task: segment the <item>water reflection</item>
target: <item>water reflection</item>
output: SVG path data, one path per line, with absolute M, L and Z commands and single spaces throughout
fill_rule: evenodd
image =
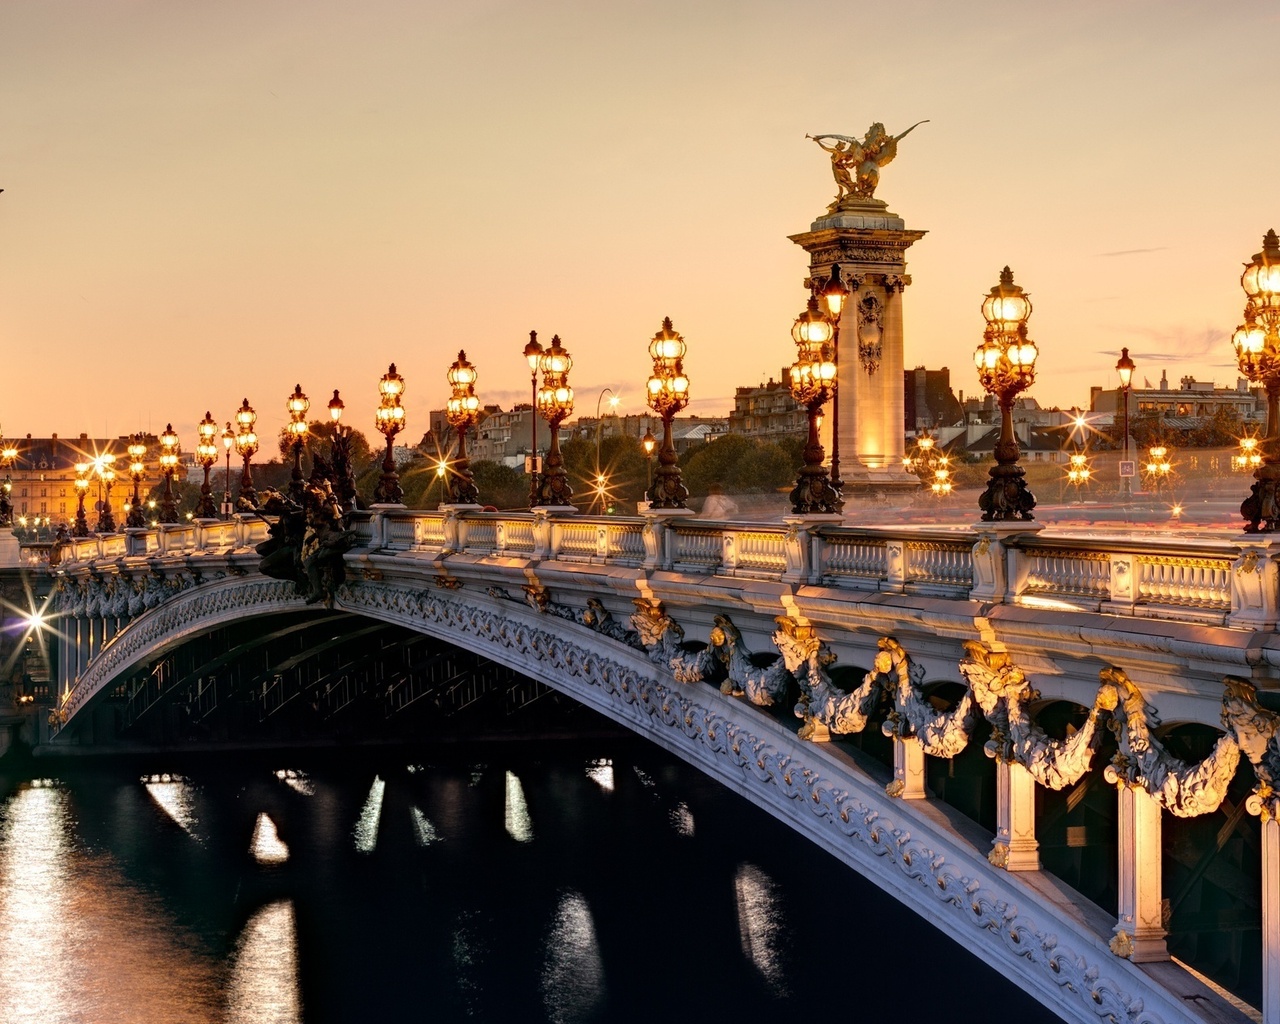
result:
M 297 938 L 293 904 L 286 899 L 263 906 L 247 922 L 238 942 L 227 987 L 227 1019 L 230 1024 L 290 1024 L 301 1020 L 301 1004 L 297 973 Z
M 300 794 L 308 797 L 315 796 L 315 785 L 304 772 L 291 769 L 277 770 L 275 775 L 280 780 Z
M 568 891 L 561 898 L 554 921 L 546 942 L 546 959 L 542 975 L 543 1002 L 549 1019 L 554 1024 L 571 1024 L 589 1019 L 595 1010 L 607 997 L 604 970 L 597 942 L 595 927 L 590 910 L 584 898 L 576 892 Z
M 361 853 L 372 853 L 376 847 L 385 786 L 385 782 L 379 776 L 375 777 L 353 832 L 355 847 Z
M 679 834 L 689 837 L 694 836 L 695 832 L 694 818 L 690 809 L 686 803 L 680 802 L 677 807 L 670 812 L 669 819 L 673 827 Z
M 415 838 L 418 846 L 425 847 L 440 840 L 440 836 L 432 823 L 418 807 L 414 806 L 411 809 Z
M 764 871 L 749 862 L 739 866 L 735 879 L 735 890 L 740 940 L 744 955 L 753 963 L 777 995 L 786 995 L 781 936 L 783 920 L 782 907 L 777 897 L 775 884 Z
M 197 819 L 194 811 L 193 790 L 189 782 L 181 777 L 170 777 L 172 781 L 148 781 L 143 785 L 150 797 L 165 814 L 197 842 L 201 841 L 196 832 Z
M 591 762 L 587 772 L 587 777 L 593 780 L 606 792 L 612 792 L 614 788 L 614 770 L 612 760 L 602 759 Z
M 270 865 L 285 863 L 289 857 L 289 848 L 279 837 L 275 824 L 265 812 L 260 812 L 257 818 L 251 842 L 251 849 L 257 863 Z
M 514 773 L 508 770 L 506 774 L 505 817 L 505 829 L 518 842 L 531 842 L 534 838 L 532 826 L 523 789 L 519 779 Z

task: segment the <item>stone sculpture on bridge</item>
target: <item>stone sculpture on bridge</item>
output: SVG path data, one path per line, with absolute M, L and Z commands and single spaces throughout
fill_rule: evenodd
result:
M 871 125 L 863 139 L 836 134 L 806 135 L 830 155 L 833 175 L 838 188 L 837 197 L 828 209 L 833 212 L 845 205 L 847 199 L 872 199 L 878 185 L 880 169 L 896 157 L 898 143 L 917 127 L 928 121 L 919 121 L 897 136 L 887 134 L 883 123 L 877 122 Z M 835 140 L 833 145 L 824 144 L 823 140 Z
M 257 546 L 256 550 L 262 557 L 260 570 L 265 576 L 292 581 L 299 595 L 309 604 L 323 601 L 326 608 L 332 608 L 336 591 L 346 580 L 344 554 L 355 544 L 355 533 L 344 526 L 344 518 L 329 481 L 327 462 L 316 455 L 311 478 L 304 487 L 301 505 L 274 490 L 263 491 L 259 497 L 262 512 L 278 517 L 270 524 L 268 539 Z

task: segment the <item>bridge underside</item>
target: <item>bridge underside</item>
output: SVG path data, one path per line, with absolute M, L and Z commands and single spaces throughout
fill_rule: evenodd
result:
M 196 749 L 210 745 L 278 745 L 407 741 L 462 741 L 498 735 L 584 735 L 609 724 L 550 687 L 475 652 L 404 627 L 349 613 L 309 609 L 288 611 L 230 623 L 194 637 L 125 673 L 67 728 L 66 741 L 102 749 Z

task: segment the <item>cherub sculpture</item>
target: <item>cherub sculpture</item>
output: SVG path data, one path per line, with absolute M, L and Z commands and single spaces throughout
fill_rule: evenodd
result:
M 833 212 L 850 196 L 865 199 L 872 198 L 879 181 L 879 169 L 892 161 L 897 153 L 897 144 L 919 125 L 928 122 L 922 120 L 896 136 L 889 135 L 880 121 L 872 124 L 861 141 L 852 137 L 832 134 L 806 135 L 830 155 L 833 173 L 838 189 L 836 198 L 829 208 Z M 825 144 L 823 140 L 835 140 L 833 145 Z

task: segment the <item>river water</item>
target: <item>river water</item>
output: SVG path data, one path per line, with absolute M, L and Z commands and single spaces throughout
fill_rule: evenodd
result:
M 1056 1020 L 1029 997 L 843 865 L 696 771 L 643 744 L 607 739 L 589 747 L 493 745 L 429 762 L 418 755 L 260 759 L 227 753 L 215 760 L 129 767 L 81 764 L 45 774 L 0 766 L 0 1021 L 4 1024 L 335 1021 L 716 1022 L 760 1015 L 773 1022 L 832 1019 L 905 1021 Z

